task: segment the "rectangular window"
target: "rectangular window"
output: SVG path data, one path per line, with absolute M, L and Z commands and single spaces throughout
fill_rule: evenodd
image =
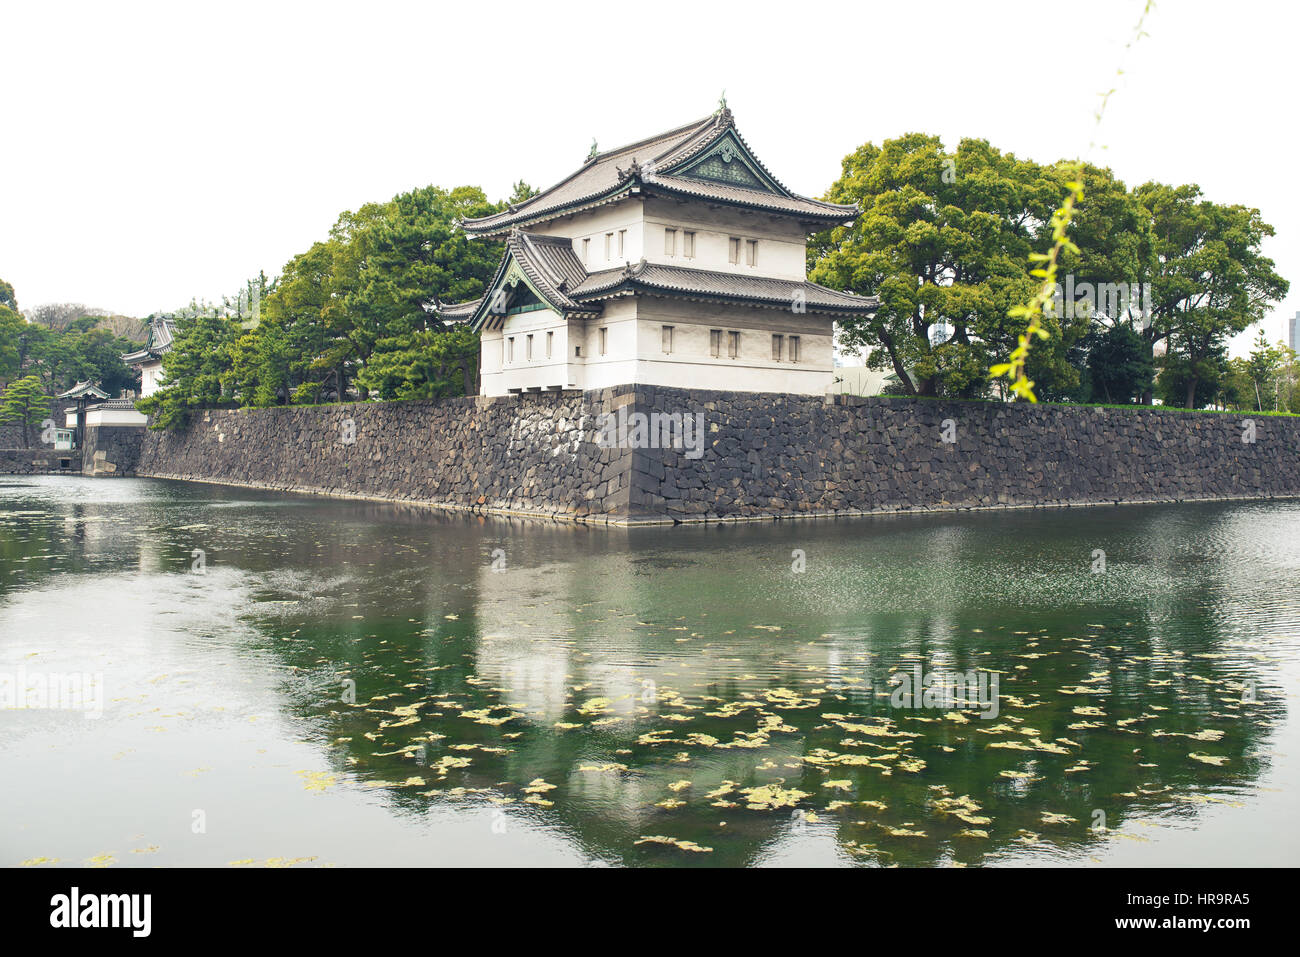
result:
M 732 236 L 729 240 L 729 262 L 733 264 L 739 264 L 741 251 L 741 239 Z
M 695 239 L 696 235 L 694 231 L 683 231 L 683 256 L 687 258 L 693 258 L 695 255 Z
M 509 337 L 507 345 L 507 362 L 514 362 L 514 344 L 515 340 L 514 337 Z
M 625 243 L 627 230 L 619 230 L 618 235 L 618 258 L 623 259 L 625 255 Z
M 789 360 L 791 363 L 800 361 L 800 336 L 789 336 Z
M 673 350 L 673 335 L 674 327 L 666 325 L 662 327 L 662 350 L 664 354 L 671 354 Z
M 590 239 L 585 237 L 582 241 L 582 257 L 584 265 L 589 263 L 590 247 Z
M 738 358 L 740 353 L 740 331 L 728 331 L 728 354 L 730 358 Z
M 599 330 L 599 355 L 606 355 L 608 347 L 608 331 L 607 327 L 601 327 Z
M 677 230 L 673 228 L 665 228 L 665 240 L 664 251 L 665 255 L 671 257 L 676 255 L 676 244 Z
M 747 260 L 747 265 L 752 266 L 757 266 L 757 240 L 748 240 L 746 244 Z
M 611 259 L 612 253 L 612 249 L 613 233 L 606 233 L 604 237 L 604 246 L 605 258 L 607 261 Z
M 548 331 L 546 334 L 546 358 L 551 359 L 552 354 L 554 335 L 554 331 Z
M 533 357 L 533 340 L 534 336 L 530 334 L 526 335 L 525 359 L 531 361 Z
M 722 330 L 714 329 L 710 331 L 710 353 L 712 357 L 720 357 L 722 348 Z
M 772 334 L 772 359 L 779 362 L 783 359 L 784 336 L 780 334 Z
M 581 345 L 575 345 L 575 357 L 581 357 L 582 353 L 581 352 Z

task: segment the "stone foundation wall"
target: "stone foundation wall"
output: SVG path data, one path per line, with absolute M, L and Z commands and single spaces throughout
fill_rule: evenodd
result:
M 144 426 L 86 426 L 82 449 L 82 473 L 89 476 L 130 476 L 135 474 L 146 434 Z
M 620 523 L 735 520 L 807 515 L 846 515 L 895 510 L 1035 506 L 1300 496 L 1300 418 L 1183 412 L 842 397 L 831 404 L 817 397 L 693 391 L 639 386 L 597 391 L 415 402 L 202 413 L 186 432 L 148 432 L 142 443 L 137 474 L 471 509 Z M 656 414 L 702 416 L 704 440 L 699 447 L 655 441 L 632 430 L 611 448 L 599 432 L 620 409 L 629 422 Z
M 0 449 L 0 474 L 42 474 L 63 472 L 73 474 L 80 472 L 80 452 L 54 451 L 47 445 L 38 445 L 28 449 Z M 66 470 L 61 466 L 65 460 L 70 465 Z
M 411 501 L 479 511 L 520 512 L 599 521 L 628 510 L 632 451 L 601 447 L 585 439 L 592 417 L 631 397 L 599 391 L 482 398 L 206 412 L 182 432 L 148 431 L 138 463 L 138 474 L 382 500 Z
M 1175 411 L 936 401 L 883 397 L 837 397 L 834 405 L 817 398 L 716 393 L 649 388 L 638 390 L 636 408 L 647 414 L 695 410 L 704 412 L 707 434 L 706 453 L 696 460 L 675 449 L 643 449 L 634 457 L 631 506 L 634 516 L 666 515 L 677 520 L 871 512 L 907 509 L 1006 507 L 1300 496 L 1300 418 Z

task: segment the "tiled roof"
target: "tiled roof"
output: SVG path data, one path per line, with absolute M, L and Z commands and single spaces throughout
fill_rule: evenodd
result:
M 858 215 L 858 209 L 793 195 L 782 196 L 764 191 L 677 176 L 656 175 L 646 183 L 646 192 L 650 194 L 661 192 L 686 195 L 730 204 L 829 219 L 836 222 L 846 221 Z
M 73 387 L 58 396 L 59 399 L 68 398 L 78 398 L 84 395 L 89 395 L 97 398 L 104 399 L 108 398 L 108 394 L 89 381 L 78 381 Z
M 569 177 L 527 201 L 490 216 L 466 220 L 461 223 L 468 234 L 478 236 L 499 236 L 511 227 L 543 222 L 570 212 L 622 198 L 632 189 L 642 185 L 652 194 L 658 187 L 669 193 L 719 201 L 830 222 L 840 221 L 857 216 L 858 208 L 809 199 L 788 191 L 754 158 L 757 165 L 778 193 L 674 175 L 686 162 L 701 153 L 729 131 L 743 144 L 730 111 L 725 109 L 706 118 L 594 157 Z
M 442 320 L 449 322 L 463 322 L 469 319 L 477 309 L 482 300 L 481 296 L 480 298 L 457 304 L 439 304 L 434 311 Z
M 508 240 L 507 247 L 514 255 L 516 262 L 547 300 L 562 308 L 578 308 L 578 304 L 564 292 L 568 287 L 576 285 L 586 279 L 587 273 L 574 252 L 571 240 L 567 238 L 516 232 Z
M 516 265 L 543 300 L 560 311 L 587 313 L 600 311 L 600 307 L 585 306 L 571 297 L 568 290 L 584 281 L 588 275 L 572 248 L 572 240 L 562 237 L 534 234 L 512 230 L 507 240 L 501 263 L 489 286 L 486 296 L 469 302 L 437 307 L 435 313 L 445 321 L 454 322 L 472 321 L 478 328 L 486 314 L 487 301 L 501 285 L 512 263 Z
M 463 303 L 436 307 L 437 316 L 448 322 L 473 322 L 478 329 L 488 317 L 484 303 L 501 285 L 511 263 L 515 263 L 546 302 L 562 313 L 597 314 L 603 310 L 603 300 L 623 292 L 630 291 L 704 300 L 734 302 L 785 309 L 797 303 L 805 310 L 824 313 L 855 314 L 874 312 L 879 306 L 879 299 L 833 290 L 814 283 L 645 262 L 588 274 L 573 250 L 571 240 L 563 237 L 534 235 L 514 230 L 507 241 L 505 254 L 485 297 Z
M 122 360 L 128 364 L 134 364 L 158 358 L 171 349 L 174 343 L 175 323 L 174 319 L 163 317 L 155 317 L 150 321 L 149 332 L 149 338 L 143 349 L 121 356 Z
M 814 312 L 857 313 L 874 312 L 879 306 L 879 299 L 833 290 L 807 281 L 787 280 L 649 263 L 644 260 L 634 266 L 591 274 L 586 281 L 570 290 L 571 297 L 584 302 L 601 299 L 625 290 L 631 290 L 700 299 L 729 301 L 788 308 L 802 295 L 802 307 Z

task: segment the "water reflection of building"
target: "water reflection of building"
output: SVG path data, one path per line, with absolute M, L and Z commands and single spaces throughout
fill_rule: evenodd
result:
M 641 573 L 645 556 L 632 549 L 602 552 L 598 563 L 566 562 L 529 568 L 511 564 L 502 572 L 485 565 L 478 574 L 478 601 L 474 614 L 480 627 L 477 661 L 479 674 L 510 690 L 508 697 L 540 724 L 561 721 L 567 710 L 595 697 L 608 699 L 608 716 L 653 716 L 663 698 L 707 696 L 752 671 L 764 682 L 785 673 L 824 675 L 836 688 L 865 683 L 864 635 L 827 636 L 821 640 L 759 641 L 755 633 L 744 634 L 718 620 L 709 621 L 662 575 Z

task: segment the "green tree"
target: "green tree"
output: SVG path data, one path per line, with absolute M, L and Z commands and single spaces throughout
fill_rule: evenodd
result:
M 39 377 L 33 375 L 14 380 L 8 385 L 0 396 L 0 424 L 21 423 L 24 447 L 30 447 L 31 443 L 30 431 L 32 426 L 37 426 L 51 414 L 51 399 L 44 389 Z
M 466 300 L 481 295 L 499 263 L 500 245 L 471 240 L 456 225 L 461 218 L 483 216 L 496 209 L 478 188 L 462 187 L 451 191 L 428 187 L 399 195 L 350 227 L 348 239 L 356 247 L 356 255 L 345 259 L 348 271 L 335 279 L 345 291 L 344 302 L 370 352 L 356 355 L 362 367 L 356 380 L 364 398 L 372 392 L 384 399 L 462 394 L 472 387 L 472 378 L 456 380 L 443 374 L 448 358 L 458 354 L 463 337 L 453 335 L 431 311 L 437 302 Z
M 292 258 L 263 302 L 261 324 L 257 330 L 261 373 L 253 404 L 268 405 L 292 402 L 317 403 L 327 382 L 332 382 L 333 394 L 341 399 L 345 394 L 345 371 L 343 367 L 346 344 L 331 317 L 336 315 L 330 306 L 334 295 L 333 269 L 336 251 L 332 242 L 316 242 L 308 251 Z
M 0 280 L 0 307 L 10 310 L 16 314 L 21 312 L 18 305 L 14 288 L 11 284 L 3 280 Z
M 138 409 L 154 417 L 152 428 L 177 428 L 186 426 L 196 410 L 235 405 L 235 380 L 233 374 L 233 349 L 242 332 L 238 320 L 221 314 L 218 310 L 205 310 L 192 317 L 178 320 L 172 349 L 164 354 L 162 362 L 164 377 L 158 391 L 136 403 Z
M 1205 381 L 1216 385 L 1225 371 L 1226 341 L 1264 317 L 1270 305 L 1284 297 L 1290 285 L 1274 269 L 1274 262 L 1261 253 L 1262 240 L 1275 234 L 1273 227 L 1263 221 L 1258 210 L 1236 205 L 1221 205 L 1205 200 L 1196 185 L 1173 187 L 1149 182 L 1136 190 L 1138 199 L 1152 215 L 1155 250 L 1150 272 L 1153 306 L 1147 337 L 1152 341 L 1167 340 L 1167 353 L 1161 387 L 1167 401 L 1192 409 L 1203 405 Z M 1169 383 L 1176 379 L 1182 385 L 1181 397 L 1169 392 Z
M 326 239 L 289 261 L 277 281 L 257 285 L 263 292 L 260 322 L 218 321 L 208 308 L 180 334 L 164 361 L 165 386 L 139 408 L 154 413 L 156 428 L 184 424 L 195 408 L 223 404 L 264 406 L 346 399 L 356 390 L 362 400 L 432 397 L 477 392 L 478 338 L 462 326 L 446 325 L 436 317 L 436 304 L 479 297 L 499 264 L 501 245 L 470 240 L 458 226 L 460 219 L 486 215 L 505 206 L 488 202 L 480 189 L 425 187 L 342 214 Z M 515 184 L 510 202 L 521 202 L 536 193 L 523 181 Z
M 1228 359 L 1225 372 L 1220 381 L 1219 400 L 1223 408 L 1238 411 L 1257 409 L 1257 391 L 1255 382 L 1252 378 L 1247 360 L 1240 358 Z
M 1086 361 L 1088 392 L 1085 400 L 1110 404 L 1128 404 L 1142 401 L 1150 390 L 1154 378 L 1155 368 L 1149 344 L 1131 325 L 1120 323 L 1106 328 L 1099 328 L 1089 335 L 1086 348 Z
M 1011 306 L 1026 299 L 1035 288 L 1026 263 L 1059 193 L 1059 172 L 1000 152 L 982 140 L 962 139 L 955 153 L 946 152 L 938 137 L 914 133 L 876 145 L 868 143 L 843 160 L 842 174 L 825 197 L 834 202 L 857 203 L 863 212 L 851 227 L 838 227 L 815 236 L 808 247 L 812 280 L 882 299 L 875 315 L 841 323 L 842 342 L 849 347 L 868 349 L 873 367 L 892 369 L 906 394 L 974 396 L 987 392 L 990 358 L 1007 355 L 1024 324 L 1006 316 Z M 1046 320 L 1053 334 L 1048 347 L 1034 351 L 1034 378 L 1065 387 L 1077 382 L 1077 374 L 1064 359 L 1067 349 L 1083 332 L 1064 333 L 1059 319 Z
M 65 366 L 64 381 L 58 384 L 65 388 L 80 380 L 96 381 L 109 395 L 116 395 L 125 390 L 138 388 L 140 376 L 122 361 L 121 356 L 135 348 L 132 343 L 103 328 L 90 328 L 83 332 L 66 334 L 62 338 L 67 341 L 69 355 Z
M 22 316 L 8 306 L 0 305 L 0 389 L 21 371 L 22 340 L 27 324 Z

